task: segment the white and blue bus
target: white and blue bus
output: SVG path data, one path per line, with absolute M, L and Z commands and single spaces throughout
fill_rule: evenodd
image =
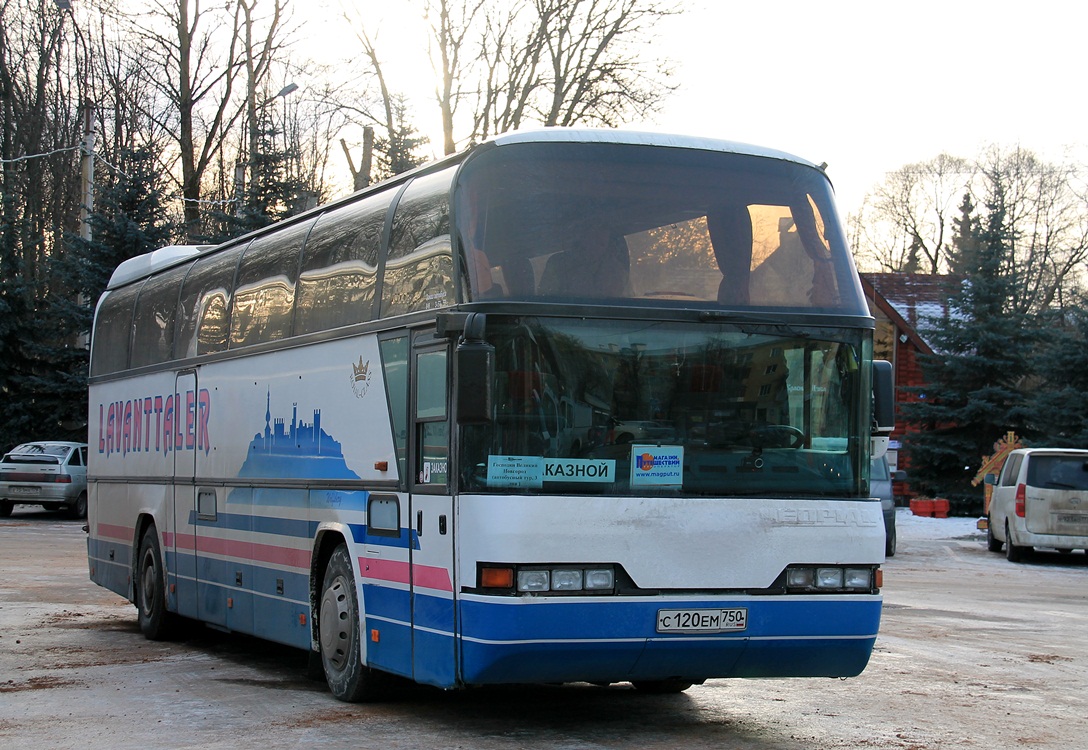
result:
M 513 133 L 219 246 L 166 248 L 121 264 L 97 306 L 90 365 L 89 562 L 91 580 L 132 600 L 145 636 L 161 639 L 197 622 L 311 651 L 337 698 L 350 701 L 380 697 L 390 674 L 443 688 L 506 683 L 627 682 L 644 691 L 675 692 L 712 677 L 857 676 L 868 662 L 880 621 L 884 532 L 880 505 L 869 497 L 870 456 L 888 423 L 874 403 L 873 323 L 821 168 L 783 153 L 714 140 L 609 131 L 548 129 Z

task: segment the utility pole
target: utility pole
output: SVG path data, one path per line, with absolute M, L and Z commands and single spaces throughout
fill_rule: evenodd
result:
M 92 232 L 90 219 L 94 206 L 94 171 L 95 149 L 95 136 L 93 128 L 93 104 L 87 100 L 84 104 L 84 126 L 80 149 L 81 157 L 81 179 L 80 238 L 89 243 L 92 239 Z
M 88 246 L 92 239 L 92 229 L 90 217 L 94 209 L 94 182 L 95 136 L 93 128 L 93 105 L 89 100 L 85 100 L 83 110 L 83 134 L 80 145 L 81 163 L 81 196 L 79 218 L 79 233 L 81 238 Z M 88 330 L 79 334 L 76 346 L 89 350 L 90 339 Z M 86 304 L 86 296 L 80 291 L 77 301 L 80 306 Z

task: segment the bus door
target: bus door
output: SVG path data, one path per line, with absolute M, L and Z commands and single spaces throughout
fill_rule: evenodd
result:
M 168 592 L 173 592 L 178 613 L 190 617 L 198 617 L 196 583 L 195 506 L 196 451 L 177 450 L 178 423 L 174 420 L 181 419 L 185 409 L 177 407 L 178 400 L 184 405 L 185 395 L 188 391 L 197 392 L 197 378 L 195 370 L 177 372 L 174 391 L 167 414 L 171 421 L 170 437 L 162 438 L 175 444 L 167 446 L 173 455 L 173 505 L 171 510 L 173 538 L 173 564 L 167 563 L 169 578 Z
M 227 625 L 227 598 L 222 587 L 227 582 L 227 562 L 208 555 L 209 540 L 214 541 L 207 531 L 218 524 L 222 489 L 202 487 L 197 484 L 201 456 L 200 443 L 207 438 L 202 433 L 202 418 L 197 372 L 190 370 L 177 374 L 171 415 L 174 464 L 174 494 L 175 542 L 178 562 L 178 584 L 179 612 L 214 625 Z
M 453 502 L 450 492 L 450 448 L 449 399 L 450 365 L 448 344 L 416 335 L 412 353 L 411 446 L 409 481 L 409 502 L 410 544 L 413 678 L 418 682 L 448 687 L 456 683 L 455 613 L 453 584 L 454 576 L 454 525 Z

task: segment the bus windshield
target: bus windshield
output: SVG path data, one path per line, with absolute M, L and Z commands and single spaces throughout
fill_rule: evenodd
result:
M 488 340 L 495 346 L 494 417 L 490 424 L 464 426 L 461 458 L 463 489 L 479 492 L 509 492 L 511 488 L 555 494 L 682 495 L 855 498 L 866 494 L 867 428 L 861 421 L 863 347 L 867 345 L 861 331 L 815 328 L 794 331 L 776 326 L 491 315 L 488 319 Z
M 471 301 L 495 298 L 637 305 L 642 307 L 688 305 L 712 308 L 779 310 L 868 316 L 868 312 L 833 206 L 827 177 L 813 167 L 776 158 L 677 148 L 641 148 L 630 144 L 542 143 L 487 150 L 466 160 L 456 185 L 455 208 L 461 243 L 466 253 Z

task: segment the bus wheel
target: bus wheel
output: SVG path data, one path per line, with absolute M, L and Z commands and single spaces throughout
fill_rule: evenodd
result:
M 360 638 L 361 634 L 353 569 L 346 545 L 341 544 L 333 552 L 324 575 L 320 603 L 318 627 L 321 649 L 321 659 L 326 681 L 332 693 L 337 699 L 347 702 L 372 701 L 380 696 L 381 681 L 377 673 L 361 664 Z
M 163 640 L 169 638 L 175 629 L 177 616 L 167 611 L 166 604 L 165 579 L 156 528 L 149 525 L 142 538 L 139 550 L 135 594 L 140 629 L 148 640 Z
M 670 679 L 642 681 L 633 681 L 632 683 L 638 692 L 648 694 L 676 694 L 684 691 L 694 684 L 690 681 L 685 680 L 678 678 Z

